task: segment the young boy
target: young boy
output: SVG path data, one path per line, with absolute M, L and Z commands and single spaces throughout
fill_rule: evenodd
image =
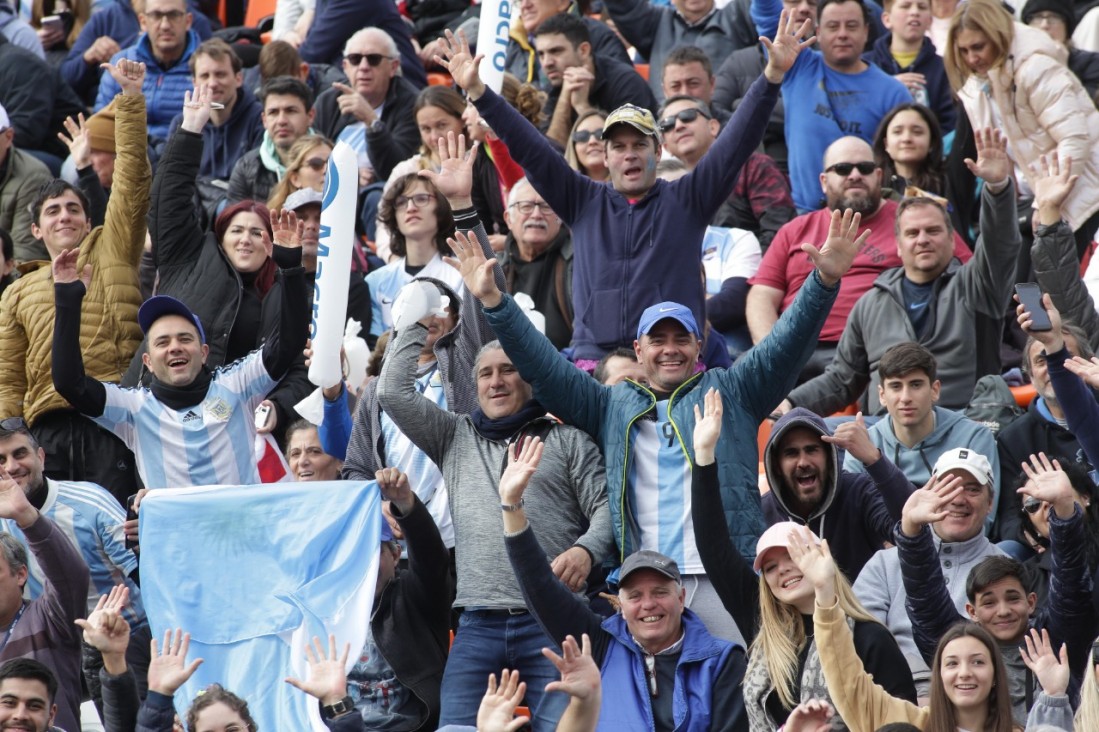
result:
M 890 32 L 877 39 L 870 50 L 863 54 L 863 60 L 876 65 L 906 85 L 915 101 L 931 109 L 937 117 L 944 135 L 955 128 L 956 111 L 943 62 L 930 38 L 926 35 L 932 23 L 931 0 L 883 0 L 882 22 Z

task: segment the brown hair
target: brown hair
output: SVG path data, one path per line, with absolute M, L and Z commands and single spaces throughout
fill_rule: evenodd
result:
M 230 59 L 232 69 L 234 74 L 242 72 L 242 61 L 233 48 L 221 38 L 212 38 L 201 43 L 194 51 L 188 62 L 192 77 L 194 77 L 198 57 L 204 55 L 216 61 L 220 61 L 226 58 Z
M 957 52 L 957 36 L 961 30 L 977 31 L 985 35 L 996 53 L 996 66 L 1007 57 L 1014 39 L 1014 19 L 997 0 L 969 0 L 963 4 L 959 5 L 950 21 L 948 29 L 946 47 L 943 59 L 947 75 L 953 89 L 957 91 L 964 85 L 971 72 Z
M 530 83 L 521 83 L 518 78 L 509 73 L 505 72 L 500 94 L 507 102 L 536 127 L 540 127 L 544 119 L 543 109 L 548 95 Z
M 1011 732 L 1014 728 L 1008 676 L 997 644 L 990 634 L 978 625 L 969 621 L 962 621 L 949 628 L 939 641 L 931 668 L 931 678 L 929 716 L 923 732 L 957 732 L 958 726 L 954 705 L 947 696 L 942 678 L 942 657 L 948 644 L 960 638 L 969 637 L 977 639 L 987 650 L 994 670 L 993 683 L 987 702 L 988 713 L 983 732 Z
M 902 377 L 916 371 L 923 371 L 932 383 L 936 380 L 937 370 L 936 360 L 929 350 L 920 344 L 911 341 L 907 341 L 894 345 L 885 351 L 878 363 L 878 375 L 882 381 L 894 377 Z
M 75 43 L 81 31 L 91 14 L 90 0 L 67 0 L 67 8 L 72 13 L 73 25 L 65 40 L 66 47 L 71 49 Z M 41 28 L 41 22 L 42 18 L 57 14 L 56 0 L 34 0 L 31 15 L 31 25 L 36 29 Z
M 437 85 L 424 88 L 419 94 L 413 109 L 413 117 L 415 121 L 419 112 L 428 107 L 435 107 L 462 122 L 466 104 L 462 96 L 450 87 Z M 421 144 L 420 152 L 425 157 L 430 157 L 431 151 Z
M 592 117 L 598 116 L 606 120 L 607 114 L 601 110 L 597 109 L 592 109 L 580 115 L 570 130 L 570 135 L 565 146 L 565 158 L 571 168 L 587 176 L 588 172 L 581 163 L 575 149 L 577 144 L 572 140 L 572 136 L 579 128 L 580 124 Z
M 300 75 L 302 59 L 297 50 L 288 42 L 280 40 L 275 40 L 263 46 L 259 56 L 258 64 L 262 81 L 281 76 L 290 76 L 296 78 Z
M 435 185 L 428 179 L 413 173 L 396 179 L 384 195 L 379 207 L 378 220 L 389 229 L 391 240 L 391 250 L 396 256 L 403 257 L 407 254 L 406 241 L 397 224 L 397 210 L 395 202 L 398 197 L 403 195 L 417 183 L 423 184 L 427 191 L 435 197 L 436 203 L 435 213 L 437 228 L 435 243 L 440 254 L 451 255 L 452 252 L 446 240 L 455 233 L 455 224 L 451 207 L 445 196 L 441 195 Z
M 217 703 L 223 704 L 239 715 L 246 725 L 248 732 L 258 732 L 258 727 L 250 714 L 247 702 L 235 694 L 227 690 L 219 684 L 215 683 L 206 688 L 194 699 L 186 715 L 186 724 L 188 732 L 198 732 L 198 716 L 204 710 Z

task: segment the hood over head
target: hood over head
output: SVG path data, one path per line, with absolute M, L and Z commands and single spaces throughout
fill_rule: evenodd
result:
M 808 409 L 797 407 L 788 412 L 776 421 L 764 450 L 763 461 L 768 482 L 782 511 L 797 522 L 810 521 L 824 514 L 831 505 L 837 489 L 842 463 L 840 459 L 839 448 L 827 442 L 823 444 L 830 463 L 830 477 L 826 483 L 822 502 L 806 520 L 795 514 L 788 503 L 788 496 L 777 453 L 782 438 L 792 429 L 801 428 L 808 429 L 822 436 L 831 436 L 831 432 L 827 427 L 823 418 Z

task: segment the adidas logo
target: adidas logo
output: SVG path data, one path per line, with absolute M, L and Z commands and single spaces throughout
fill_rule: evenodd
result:
M 185 423 L 201 419 L 199 415 L 192 410 L 189 410 L 185 416 L 183 417 L 182 422 Z

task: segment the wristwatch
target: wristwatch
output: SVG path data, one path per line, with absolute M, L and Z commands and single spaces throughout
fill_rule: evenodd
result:
M 368 132 L 377 133 L 381 132 L 385 129 L 385 125 L 380 117 L 376 117 L 374 121 L 369 124 L 366 128 Z
M 323 718 L 328 719 L 333 719 L 348 713 L 354 709 L 354 702 L 351 696 L 347 695 L 342 699 L 330 705 L 321 705 L 321 713 Z
M 509 504 L 501 503 L 501 510 L 508 512 L 514 512 L 520 510 L 525 504 L 525 498 L 521 498 L 517 504 Z

